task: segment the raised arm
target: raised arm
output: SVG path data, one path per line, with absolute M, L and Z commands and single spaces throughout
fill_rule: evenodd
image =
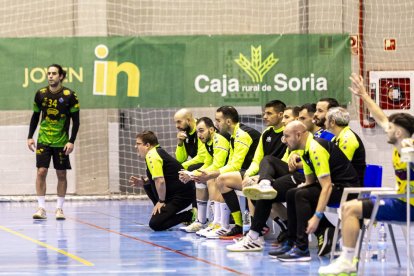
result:
M 350 78 L 351 82 L 352 80 L 352 86 L 348 88 L 353 94 L 361 98 L 368 109 L 372 114 L 372 115 L 376 121 L 382 128 L 387 129 L 388 127 L 388 118 L 386 115 L 370 96 L 367 92 L 365 88 L 364 83 L 362 76 L 353 73 Z

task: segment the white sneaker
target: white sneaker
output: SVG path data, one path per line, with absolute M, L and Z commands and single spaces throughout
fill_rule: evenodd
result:
M 231 230 L 223 227 L 220 227 L 220 228 L 213 230 L 205 234 L 204 237 L 208 238 L 209 239 L 217 239 L 221 236 L 229 232 Z
M 221 226 L 218 224 L 210 223 L 207 227 L 196 232 L 196 235 L 204 237 L 207 233 L 216 229 L 219 229 Z
M 270 200 L 276 198 L 277 194 L 277 191 L 269 184 L 260 183 L 255 185 L 254 185 L 243 188 L 243 194 L 248 198 L 252 200 Z
M 203 228 L 204 224 L 196 220 L 197 221 L 195 221 L 189 225 L 184 227 L 181 227 L 180 230 L 181 230 L 188 233 L 195 233 Z
M 257 240 L 252 239 L 248 234 L 241 239 L 240 239 L 232 245 L 229 245 L 225 248 L 229 251 L 236 252 L 255 252 L 262 251 L 264 248 L 264 241 L 263 237 L 259 237 Z
M 55 214 L 56 220 L 65 220 L 65 217 L 62 209 L 61 208 L 57 208 Z
M 33 219 L 45 219 L 47 218 L 46 214 L 46 210 L 44 208 L 40 207 L 39 207 L 35 213 L 33 215 Z
M 356 264 L 345 259 L 346 258 L 339 257 L 331 262 L 329 265 L 325 266 L 321 266 L 318 271 L 320 275 L 336 275 L 342 273 L 348 274 L 355 273 L 357 272 Z

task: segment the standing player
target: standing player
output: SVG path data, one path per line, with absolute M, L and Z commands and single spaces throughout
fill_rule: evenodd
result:
M 47 73 L 49 85 L 37 91 L 34 99 L 33 114 L 31 118 L 27 144 L 30 150 L 36 151 L 36 164 L 37 168 L 36 189 L 38 201 L 38 210 L 33 216 L 34 219 L 46 219 L 45 203 L 46 185 L 46 178 L 51 158 L 53 158 L 53 162 L 56 172 L 58 180 L 57 189 L 58 199 L 57 197 L 56 219 L 61 220 L 66 219 L 62 210 L 67 189 L 67 175 L 66 170 L 71 169 L 69 155 L 73 150 L 75 141 L 79 127 L 79 102 L 75 92 L 63 86 L 62 83 L 66 75 L 66 70 L 65 72 L 59 64 L 53 64 L 48 67 Z M 38 124 L 41 113 L 42 115 L 37 143 L 36 146 L 33 136 Z M 71 118 L 72 122 L 71 135 L 69 139 L 69 127 Z

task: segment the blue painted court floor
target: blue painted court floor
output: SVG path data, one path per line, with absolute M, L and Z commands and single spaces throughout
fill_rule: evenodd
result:
M 269 240 L 264 252 L 240 253 L 227 252 L 225 246 L 232 241 L 209 240 L 179 231 L 177 227 L 170 231 L 154 232 L 147 225 L 152 206 L 148 200 L 122 200 L 120 201 L 74 201 L 65 203 L 64 209 L 67 220 L 57 222 L 54 217 L 55 202 L 47 202 L 48 219 L 43 221 L 35 221 L 31 218 L 37 203 L 1 202 L 0 241 L 0 275 L 183 275 L 317 275 L 318 267 L 328 263 L 328 257 L 318 258 L 316 254 L 316 248 L 311 249 L 312 261 L 307 263 L 282 263 L 266 254 L 272 249 Z M 406 243 L 400 226 L 396 226 L 395 232 L 403 267 L 399 268 L 389 240 L 388 245 L 388 257 L 386 262 L 372 261 L 365 264 L 363 275 L 406 275 L 406 260 L 405 253 Z

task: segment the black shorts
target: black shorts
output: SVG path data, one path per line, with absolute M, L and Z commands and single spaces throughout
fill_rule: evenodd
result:
M 36 167 L 39 168 L 49 168 L 51 158 L 53 157 L 53 161 L 54 167 L 57 170 L 66 170 L 71 169 L 70 161 L 69 159 L 69 155 L 65 155 L 64 150 L 63 152 L 63 147 L 51 147 L 46 145 L 40 144 L 38 144 L 36 150 Z

